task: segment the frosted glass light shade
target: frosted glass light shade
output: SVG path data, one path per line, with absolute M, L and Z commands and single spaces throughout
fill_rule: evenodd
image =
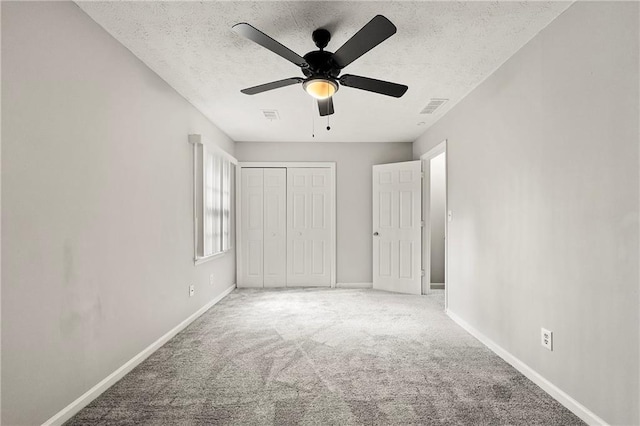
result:
M 319 78 L 306 81 L 303 85 L 306 92 L 313 97 L 320 100 L 330 98 L 337 91 L 338 85 L 333 81 Z

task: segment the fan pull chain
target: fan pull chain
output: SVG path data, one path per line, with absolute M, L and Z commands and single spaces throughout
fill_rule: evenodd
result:
M 326 128 L 328 132 L 331 129 L 329 124 L 329 119 L 330 115 L 327 115 L 327 126 Z M 330 91 L 328 83 L 327 86 L 327 99 L 330 100 Z
M 315 138 L 315 126 L 314 113 L 314 109 L 315 103 L 313 99 L 312 101 L 312 112 L 310 116 L 311 116 L 312 122 L 312 138 Z

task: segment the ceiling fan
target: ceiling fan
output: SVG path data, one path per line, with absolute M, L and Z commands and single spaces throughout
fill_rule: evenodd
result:
M 256 86 L 241 90 L 243 94 L 252 95 L 279 88 L 301 83 L 307 93 L 318 100 L 319 111 L 321 116 L 332 115 L 334 111 L 332 97 L 338 90 L 340 85 L 368 91 L 399 98 L 407 91 L 408 86 L 399 84 L 355 75 L 345 74 L 339 77 L 342 69 L 397 32 L 395 25 L 382 15 L 377 15 L 347 41 L 334 53 L 324 50 L 330 41 L 331 35 L 328 30 L 322 28 L 314 30 L 311 37 L 319 50 L 309 52 L 302 57 L 262 32 L 247 23 L 239 23 L 231 27 L 236 33 L 268 49 L 300 67 L 306 78 L 298 77 L 293 77 Z

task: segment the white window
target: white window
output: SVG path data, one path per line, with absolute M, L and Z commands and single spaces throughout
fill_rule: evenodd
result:
M 234 235 L 231 210 L 234 191 L 234 181 L 236 160 L 221 149 L 203 144 L 199 135 L 190 135 L 190 140 L 194 145 L 194 200 L 195 262 L 203 261 L 230 250 L 233 246 L 232 241 Z
M 228 159 L 225 159 L 222 164 L 222 185 L 221 183 L 222 201 L 221 209 L 222 215 L 221 219 L 222 225 L 222 251 L 228 251 L 232 246 L 230 238 L 231 236 L 231 207 L 232 185 L 232 174 L 231 172 L 234 167 Z

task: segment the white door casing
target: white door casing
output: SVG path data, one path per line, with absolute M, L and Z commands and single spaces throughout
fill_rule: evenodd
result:
M 421 160 L 407 162 L 377 165 L 373 166 L 373 289 L 421 295 L 421 203 L 422 181 L 421 174 Z
M 244 287 L 263 287 L 264 277 L 263 271 L 264 261 L 263 257 L 264 243 L 264 215 L 263 211 L 264 197 L 264 174 L 263 169 L 242 168 L 241 173 L 241 222 L 242 266 L 239 271 L 238 284 Z
M 264 175 L 264 287 L 283 287 L 286 281 L 286 187 L 287 183 L 286 176 L 286 168 L 264 168 Z
M 286 282 L 288 287 L 303 286 L 331 286 L 332 256 L 332 217 L 331 213 L 332 203 L 332 176 L 330 168 L 288 168 L 287 173 L 287 278 Z
M 423 276 L 423 294 L 429 294 L 431 291 L 430 287 L 431 281 L 430 273 L 431 265 L 431 223 L 430 212 L 431 208 L 430 203 L 430 179 L 431 167 L 430 160 L 443 153 L 447 154 L 447 141 L 446 139 L 428 151 L 420 156 L 422 162 L 424 175 L 422 197 L 423 195 L 423 219 L 425 225 L 423 229 L 423 268 L 425 271 L 425 276 Z M 448 218 L 445 222 L 445 311 L 448 308 L 448 294 L 449 290 L 448 273 L 448 243 L 447 239 L 448 231 Z M 448 179 L 447 174 L 447 167 L 445 161 L 445 210 L 449 212 L 448 208 L 447 193 L 448 193 L 447 186 Z

